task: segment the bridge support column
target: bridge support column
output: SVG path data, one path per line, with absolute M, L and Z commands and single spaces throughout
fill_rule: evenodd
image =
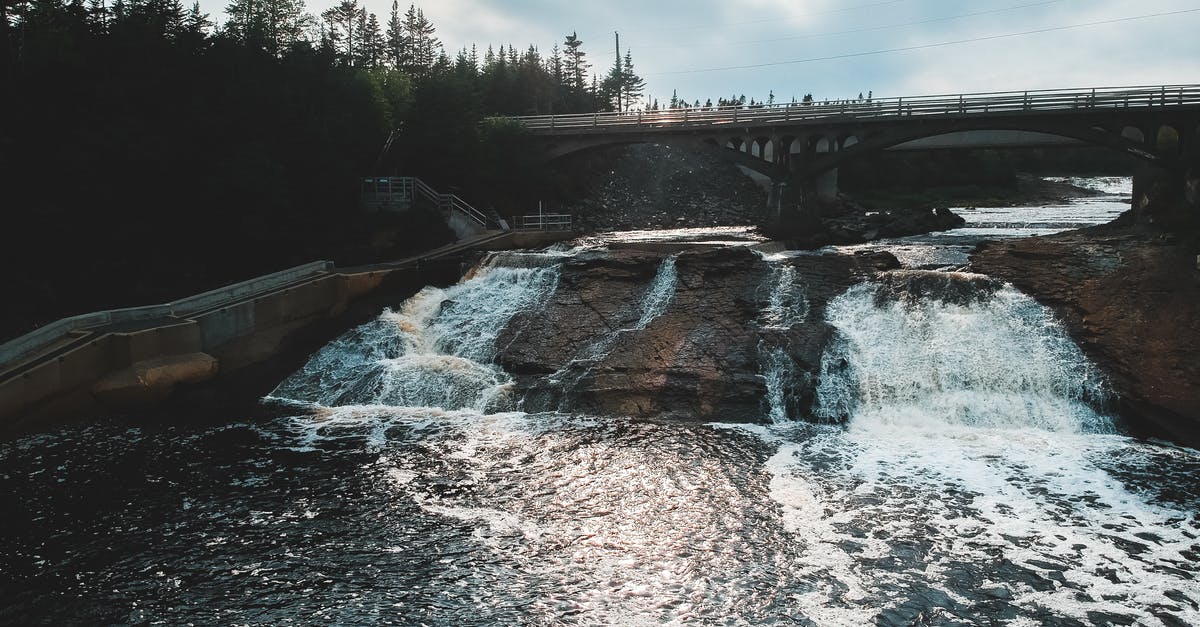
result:
M 811 195 L 811 187 L 806 185 L 779 181 L 773 183 L 768 198 L 768 211 L 770 228 L 766 229 L 769 236 L 776 238 L 801 238 L 821 231 L 819 204 Z
M 784 198 L 788 191 L 788 184 L 785 182 L 773 181 L 768 195 L 767 204 L 768 215 L 771 221 L 778 223 L 780 221 L 783 211 Z
M 817 199 L 822 202 L 834 202 L 838 194 L 838 170 L 835 168 L 821 173 L 814 178 L 814 189 Z

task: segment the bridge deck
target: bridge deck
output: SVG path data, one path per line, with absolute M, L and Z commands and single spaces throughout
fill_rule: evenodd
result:
M 1104 109 L 1147 109 L 1200 105 L 1200 85 L 1167 85 L 1136 87 L 1108 87 L 1062 90 L 1044 90 L 848 100 L 764 105 L 685 108 L 650 111 L 528 116 L 514 118 L 535 134 L 577 134 L 631 130 L 662 130 L 729 125 L 744 127 L 815 124 L 858 120 L 901 119 L 917 116 L 956 116 L 1064 112 Z

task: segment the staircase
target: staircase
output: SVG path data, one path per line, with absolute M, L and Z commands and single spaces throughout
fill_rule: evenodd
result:
M 363 179 L 362 202 L 364 209 L 371 211 L 384 211 L 403 212 L 413 209 L 418 198 L 423 198 L 438 208 L 449 225 L 460 238 L 471 237 L 490 230 L 499 229 L 505 231 L 509 230 L 507 223 L 497 215 L 488 216 L 456 195 L 440 193 L 417 177 L 370 177 Z

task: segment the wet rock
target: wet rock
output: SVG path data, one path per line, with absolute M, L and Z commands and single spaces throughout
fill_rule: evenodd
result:
M 880 276 L 878 288 L 876 292 L 876 303 L 881 305 L 887 302 L 896 301 L 907 303 L 917 303 L 933 300 L 963 306 L 985 302 L 991 299 L 1004 283 L 986 276 L 954 272 L 946 272 L 922 270 L 897 270 Z
M 1166 436 L 1188 446 L 1200 446 L 1200 335 L 1200 273 L 1192 264 L 1200 243 L 1197 231 L 1167 231 L 1152 225 L 1095 227 L 1056 235 L 981 244 L 971 257 L 971 268 L 1009 282 L 1053 309 L 1082 350 L 1107 376 L 1117 396 L 1116 409 L 1129 429 L 1138 434 Z
M 564 263 L 557 290 L 540 311 L 516 316 L 499 337 L 497 362 L 515 376 L 527 410 L 563 409 L 591 413 L 694 420 L 759 421 L 765 417 L 765 384 L 760 365 L 760 343 L 767 341 L 786 348 L 799 373 L 790 393 L 799 412 L 810 405 L 821 357 L 832 331 L 823 321 L 825 303 L 877 268 L 897 263 L 890 254 L 804 256 L 782 262 L 796 265 L 810 303 L 807 319 L 785 328 L 764 329 L 760 319 L 770 297 L 773 266 L 747 247 L 685 249 L 675 257 L 676 284 L 668 304 L 659 316 L 644 321 L 644 301 L 666 257 L 662 254 L 628 250 L 586 253 Z

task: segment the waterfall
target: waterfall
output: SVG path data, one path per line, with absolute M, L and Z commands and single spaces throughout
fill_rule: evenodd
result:
M 761 329 L 775 332 L 760 340 L 758 347 L 760 369 L 766 385 L 766 415 L 774 423 L 786 422 L 789 418 L 788 413 L 789 399 L 793 396 L 797 373 L 795 363 L 786 350 L 786 332 L 805 321 L 810 309 L 805 283 L 798 278 L 796 267 L 788 263 L 774 263 L 772 271 L 768 299 L 760 319 Z
M 281 383 L 271 397 L 332 407 L 350 405 L 389 405 L 452 409 L 497 410 L 505 404 L 512 379 L 494 363 L 495 342 L 509 320 L 518 313 L 536 308 L 557 288 L 560 266 L 555 259 L 524 255 L 517 259 L 511 255 L 491 257 L 460 283 L 447 289 L 428 287 L 406 301 L 399 311 L 387 310 L 376 319 L 345 334 L 314 355 L 303 368 Z M 518 260 L 518 267 L 500 264 Z
M 1052 432 L 1077 433 L 1111 432 L 1111 422 L 1092 408 L 1105 402 L 1105 387 L 1095 367 L 1081 353 L 1047 309 L 1013 288 L 977 275 L 943 273 L 897 272 L 878 282 L 856 285 L 830 303 L 826 319 L 839 333 L 822 358 L 815 413 L 819 418 L 835 421 L 849 419 L 853 427 L 896 427 L 931 430 L 951 427 L 1034 428 Z
M 768 347 L 764 341 L 759 343 L 759 356 L 760 366 L 765 380 L 766 390 L 767 417 L 774 423 L 783 423 L 789 420 L 787 408 L 789 404 L 788 400 L 796 379 L 796 370 L 794 361 L 781 346 Z
M 660 265 L 653 281 L 642 301 L 641 308 L 641 314 L 637 323 L 631 330 L 643 330 L 656 318 L 666 311 L 674 295 L 678 280 L 676 265 L 676 257 L 672 255 L 665 258 Z
M 767 306 L 763 312 L 762 319 L 763 326 L 767 328 L 787 329 L 804 321 L 807 317 L 810 308 L 804 283 L 798 279 L 796 267 L 787 263 L 777 263 L 772 272 L 772 286 Z
M 653 320 L 664 314 L 674 297 L 678 281 L 675 254 L 662 259 L 655 276 L 640 302 L 638 321 L 631 327 L 619 328 L 604 335 L 581 350 L 578 355 L 553 374 L 547 376 L 545 380 L 552 388 L 557 388 L 554 395 L 559 399 L 557 404 L 560 411 L 566 411 L 574 391 L 582 379 L 591 372 L 594 365 L 606 357 L 624 333 L 644 330 Z

